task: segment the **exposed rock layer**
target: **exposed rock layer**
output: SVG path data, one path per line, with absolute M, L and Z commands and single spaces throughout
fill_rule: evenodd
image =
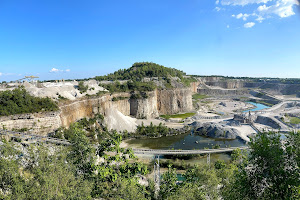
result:
M 37 134 L 44 135 L 50 132 L 52 132 L 62 126 L 65 127 L 69 127 L 71 123 L 75 122 L 85 117 L 92 117 L 96 114 L 101 113 L 99 114 L 107 115 L 111 109 L 117 110 L 117 111 L 126 116 L 131 115 L 137 118 L 154 118 L 159 116 L 159 114 L 174 114 L 180 112 L 186 112 L 192 110 L 192 94 L 191 89 L 188 88 L 184 89 L 156 90 L 147 94 L 148 98 L 132 99 L 130 98 L 131 94 L 127 93 L 120 93 L 112 95 L 107 94 L 100 97 L 89 98 L 80 100 L 77 100 L 65 105 L 61 106 L 60 107 L 61 112 L 39 114 L 41 113 L 34 114 L 18 115 L 0 118 L 0 128 L 5 128 L 9 130 L 25 128 L 32 130 L 29 132 Z

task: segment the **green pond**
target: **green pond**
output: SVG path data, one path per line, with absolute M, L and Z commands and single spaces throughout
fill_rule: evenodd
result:
M 229 147 L 235 147 L 244 146 L 245 144 L 241 141 L 237 139 L 233 140 L 217 139 L 211 138 L 195 135 L 191 133 L 187 133 L 189 134 L 183 134 L 174 136 L 170 136 L 157 138 L 137 139 L 133 139 L 126 141 L 132 148 L 138 148 L 161 149 L 181 149 L 186 150 L 199 149 L 210 148 L 210 150 L 213 146 L 218 145 L 222 148 Z
M 222 148 L 227 147 L 238 147 L 246 145 L 241 141 L 237 139 L 233 140 L 216 139 L 195 135 L 191 133 L 187 134 L 183 134 L 174 136 L 163 137 L 157 138 L 135 139 L 128 140 L 126 141 L 131 148 L 138 148 L 161 149 L 181 149 L 185 150 L 200 149 L 208 148 L 212 149 L 214 145 L 218 145 Z M 211 162 L 214 162 L 218 160 L 223 160 L 228 163 L 230 159 L 230 154 L 220 153 L 222 154 L 211 154 Z M 198 157 L 184 161 L 187 163 L 190 164 L 198 164 L 207 162 L 206 156 L 202 157 Z M 160 156 L 161 159 L 165 159 L 164 156 Z M 144 156 L 143 154 L 138 156 Z

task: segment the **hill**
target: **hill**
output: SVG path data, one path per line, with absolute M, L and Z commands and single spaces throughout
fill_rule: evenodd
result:
M 113 73 L 103 76 L 97 76 L 94 78 L 98 81 L 107 81 L 128 80 L 128 83 L 121 84 L 118 82 L 115 84 L 103 84 L 102 86 L 106 88 L 110 91 L 126 91 L 130 90 L 130 91 L 134 90 L 141 91 L 151 91 L 158 87 L 163 88 L 184 87 L 189 87 L 191 82 L 197 81 L 192 77 L 187 76 L 186 73 L 180 70 L 173 68 L 166 67 L 155 63 L 149 62 L 136 62 L 130 68 L 126 69 L 121 69 Z

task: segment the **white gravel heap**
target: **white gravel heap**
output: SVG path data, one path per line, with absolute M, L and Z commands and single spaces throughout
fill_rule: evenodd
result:
M 110 108 L 106 110 L 105 123 L 106 124 L 108 129 L 111 130 L 113 129 L 119 132 L 125 131 L 126 130 L 129 132 L 134 132 L 136 129 L 137 128 L 136 119 L 128 116 L 126 116 L 116 109 L 114 108 Z
M 85 86 L 86 84 L 89 88 L 86 93 L 81 94 L 79 90 L 77 89 L 78 83 L 77 81 L 67 82 L 60 82 L 56 83 L 50 82 L 46 82 L 41 85 L 44 87 L 40 88 L 36 87 L 35 85 L 24 81 L 23 85 L 32 95 L 40 97 L 49 97 L 54 99 L 58 99 L 59 95 L 66 98 L 72 100 L 76 100 L 74 99 L 79 98 L 86 95 L 86 94 L 90 95 L 94 95 L 98 93 L 96 92 L 103 91 L 107 91 L 104 88 L 99 86 L 96 80 L 91 80 L 83 82 Z

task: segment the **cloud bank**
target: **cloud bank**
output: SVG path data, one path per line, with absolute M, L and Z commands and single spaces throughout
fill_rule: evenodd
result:
M 48 72 L 52 73 L 65 72 L 69 72 L 72 70 L 69 69 L 63 70 L 55 68 L 53 68 Z
M 223 9 L 221 7 L 230 7 L 239 8 L 239 10 L 247 10 L 247 13 L 233 13 L 232 16 L 237 19 L 241 19 L 244 21 L 251 21 L 244 24 L 244 28 L 249 28 L 254 26 L 256 21 L 260 23 L 268 19 L 277 18 L 286 18 L 295 15 L 294 11 L 295 7 L 300 5 L 298 0 L 218 0 L 214 3 L 217 5 L 218 11 Z

